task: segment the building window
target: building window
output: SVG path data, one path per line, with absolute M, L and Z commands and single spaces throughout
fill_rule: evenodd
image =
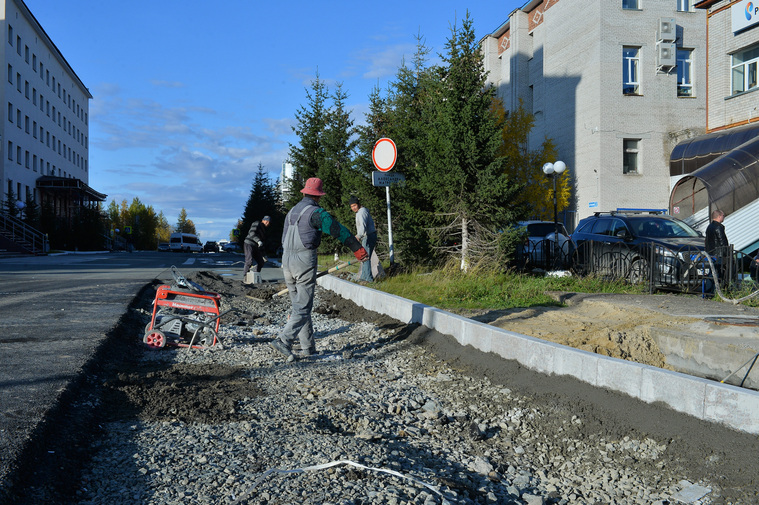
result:
M 632 10 L 639 10 L 640 8 L 640 1 L 638 0 L 622 0 L 622 7 L 623 9 Z
M 759 46 L 758 46 L 736 53 L 732 55 L 732 70 L 731 75 L 732 83 L 731 88 L 733 94 L 744 92 L 757 87 L 757 68 L 759 64 Z
M 639 47 L 633 47 L 625 46 L 623 49 L 623 94 L 628 95 L 636 95 L 640 94 L 639 77 Z
M 681 12 L 695 12 L 694 5 L 694 0 L 677 0 L 677 10 Z
M 13 29 L 11 25 L 8 25 L 8 42 L 12 47 L 13 43 Z
M 12 103 L 8 102 L 8 121 L 12 123 L 13 121 L 13 111 L 14 109 Z
M 694 96 L 693 89 L 692 50 L 686 49 L 677 49 L 677 97 L 690 97 Z
M 18 36 L 16 38 L 16 50 L 18 55 L 21 56 L 21 38 L 22 37 Z
M 12 84 L 13 82 L 13 72 L 12 65 L 9 64 L 8 67 L 8 82 Z
M 32 59 L 32 64 L 34 72 L 37 72 L 37 58 L 36 54 L 33 54 Z
M 8 160 L 11 160 L 11 162 L 13 158 L 12 153 L 13 147 L 13 143 L 9 141 L 8 144 L 7 150 L 8 156 Z
M 638 157 L 640 139 L 623 139 L 623 174 L 637 174 L 639 171 Z
M 16 158 L 17 164 L 21 165 L 21 148 L 22 147 L 18 146 L 16 148 Z

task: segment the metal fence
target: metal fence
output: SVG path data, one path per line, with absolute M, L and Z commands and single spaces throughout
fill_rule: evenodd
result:
M 731 251 L 723 257 L 712 257 L 710 262 L 705 252 L 695 247 L 671 248 L 655 242 L 632 244 L 621 242 L 587 241 L 578 246 L 569 240 L 562 244 L 552 240 L 525 243 L 517 259 L 524 270 L 554 270 L 567 269 L 580 276 L 594 275 L 609 281 L 619 281 L 646 285 L 650 291 L 670 291 L 705 294 L 715 292 L 715 278 L 722 288 L 738 284 L 750 279 L 757 280 L 757 263 L 743 253 Z
M 659 291 L 670 291 L 707 294 L 714 292 L 716 281 L 723 287 L 734 285 L 751 278 L 751 259 L 741 253 L 732 251 L 722 257 L 708 257 L 706 252 L 694 247 L 669 247 L 653 242 L 634 244 L 619 242 L 587 241 L 578 246 L 573 244 L 571 268 L 577 275 L 595 275 L 608 280 L 629 282 L 633 284 L 646 284 L 650 292 Z

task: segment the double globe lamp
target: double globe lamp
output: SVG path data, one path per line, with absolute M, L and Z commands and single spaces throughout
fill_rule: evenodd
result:
M 542 168 L 544 174 L 552 178 L 553 184 L 553 201 L 554 213 L 555 235 L 556 245 L 559 246 L 559 237 L 560 235 L 558 222 L 557 203 L 557 197 L 556 178 L 564 172 L 566 168 L 566 164 L 562 161 L 557 161 L 553 163 L 545 163 Z

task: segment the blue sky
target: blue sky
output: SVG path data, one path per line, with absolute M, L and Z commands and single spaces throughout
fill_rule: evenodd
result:
M 326 1 L 256 2 L 248 0 L 162 0 L 119 2 L 108 0 L 25 0 L 26 4 L 92 94 L 89 139 L 90 186 L 108 195 L 107 202 L 138 199 L 163 213 L 173 226 L 183 206 L 204 241 L 226 238 L 244 209 L 259 162 L 276 180 L 291 143 L 298 142 L 292 132 L 297 108 L 306 104 L 306 91 L 317 72 L 332 90 L 339 81 L 350 96 L 347 103 L 357 123 L 363 122 L 370 92 L 377 84 L 383 89 L 394 76 L 404 56 L 408 59 L 414 54 L 417 33 L 422 35 L 433 56 L 442 52 L 452 24 L 470 12 L 478 39 L 500 26 L 525 0 L 471 3 L 449 0 L 430 2 L 344 2 Z

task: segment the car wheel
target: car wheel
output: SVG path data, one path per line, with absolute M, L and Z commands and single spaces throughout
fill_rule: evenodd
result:
M 631 265 L 629 274 L 628 275 L 628 279 L 631 284 L 637 284 L 648 283 L 650 276 L 650 271 L 648 263 L 645 259 L 640 258 L 633 261 Z

